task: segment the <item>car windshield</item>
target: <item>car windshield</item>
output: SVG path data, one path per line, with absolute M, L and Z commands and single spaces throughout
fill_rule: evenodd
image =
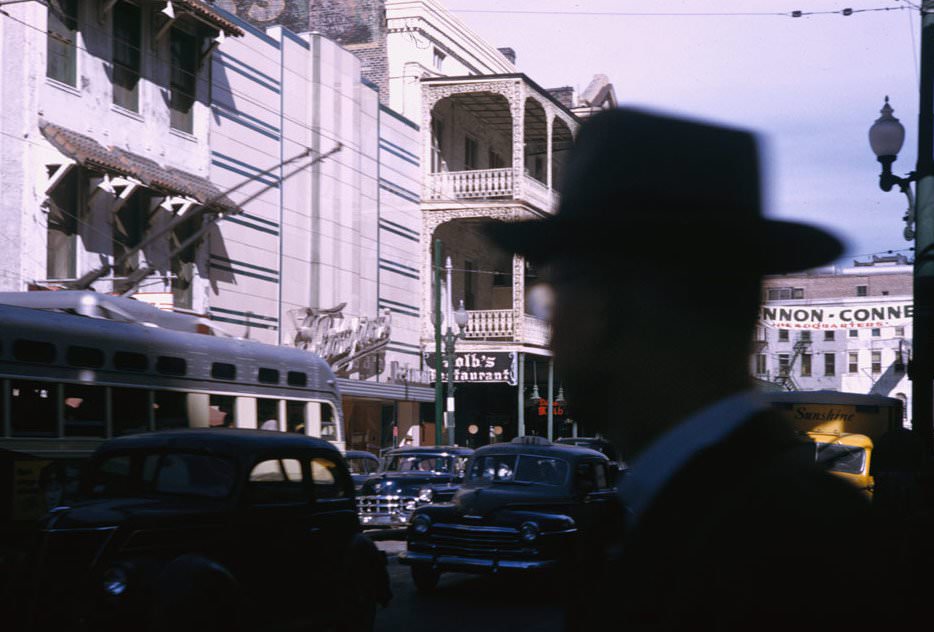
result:
M 419 472 L 451 474 L 454 467 L 454 458 L 451 456 L 433 454 L 403 454 L 389 457 L 385 464 L 383 472 Z
M 345 459 L 351 474 L 365 474 L 373 469 L 369 463 L 370 459 L 366 457 L 348 457 Z
M 233 460 L 217 456 L 177 451 L 115 455 L 99 462 L 91 474 L 89 490 L 91 495 L 99 498 L 144 495 L 167 495 L 219 499 L 229 496 L 235 483 L 235 465 Z
M 832 443 L 816 442 L 816 456 L 818 464 L 822 465 L 831 471 L 844 473 L 857 474 L 862 473 L 865 462 L 865 449 L 861 447 Z
M 558 486 L 563 485 L 567 478 L 569 467 L 567 461 L 556 457 L 532 455 L 488 455 L 475 457 L 470 468 L 468 482 L 475 485 L 493 483 L 510 483 Z

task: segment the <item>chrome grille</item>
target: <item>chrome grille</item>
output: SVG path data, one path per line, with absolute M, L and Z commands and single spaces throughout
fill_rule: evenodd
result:
M 372 495 L 358 497 L 357 502 L 358 513 L 362 515 L 392 515 L 411 512 L 418 503 L 417 499 L 413 496 L 389 495 Z
M 522 542 L 516 529 L 508 528 L 437 524 L 432 527 L 428 535 L 427 544 L 436 551 L 462 555 L 516 554 L 529 552 L 528 545 Z

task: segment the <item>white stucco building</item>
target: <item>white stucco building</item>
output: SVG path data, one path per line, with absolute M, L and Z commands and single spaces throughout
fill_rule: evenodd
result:
M 175 230 L 137 254 L 123 257 L 149 233 L 192 209 L 207 208 L 207 216 L 236 208 L 209 180 L 210 57 L 220 35 L 239 36 L 243 31 L 200 0 L 148 3 L 55 1 L 50 3 L 26 2 L 5 6 L 0 22 L 0 88 L 4 97 L 0 125 L 0 174 L 3 184 L 0 212 L 4 225 L 0 258 L 0 288 L 8 291 L 61 287 L 104 264 L 118 264 L 92 285 L 96 290 L 121 293 L 132 289 L 142 299 L 196 311 L 205 309 L 208 268 L 204 246 L 173 253 L 186 234 Z M 127 280 L 137 269 L 153 268 L 137 287 Z

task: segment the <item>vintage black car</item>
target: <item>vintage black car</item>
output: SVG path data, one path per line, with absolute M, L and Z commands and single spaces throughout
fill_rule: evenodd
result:
M 380 461 L 378 457 L 370 452 L 361 450 L 349 450 L 344 453 L 344 457 L 354 483 L 355 490 L 359 492 L 362 486 L 363 482 L 378 471 L 380 466 Z
M 376 603 L 386 603 L 390 596 L 385 558 L 360 531 L 350 476 L 341 454 L 327 442 L 296 434 L 253 430 L 204 430 L 170 431 L 122 437 L 107 441 L 94 453 L 82 484 L 82 500 L 54 510 L 44 519 L 41 548 L 32 564 L 34 589 L 27 619 L 38 630 L 229 629 L 275 629 L 275 625 L 301 623 L 309 629 L 371 629 Z
M 450 503 L 426 506 L 415 511 L 407 531 L 407 550 L 399 555 L 400 562 L 410 566 L 414 582 L 421 591 L 433 589 L 443 571 L 480 573 L 523 572 L 569 569 L 598 560 L 606 544 L 618 531 L 622 514 L 614 491 L 608 459 L 602 453 L 576 446 L 553 444 L 540 437 L 519 437 L 512 442 L 478 448 L 469 463 L 465 482 Z
M 357 504 L 361 525 L 365 528 L 381 528 L 402 527 L 407 525 L 412 512 L 419 506 L 434 502 L 443 502 L 451 499 L 463 480 L 465 465 L 473 450 L 454 446 L 396 448 L 387 453 L 379 473 L 366 480 L 358 494 Z

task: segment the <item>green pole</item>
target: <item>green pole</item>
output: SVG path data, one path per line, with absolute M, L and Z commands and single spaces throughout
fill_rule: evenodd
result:
M 434 243 L 433 270 L 433 313 L 435 340 L 435 361 L 434 365 L 435 375 L 435 445 L 443 445 L 443 401 L 444 400 L 442 379 L 442 346 L 441 327 L 442 323 L 441 308 L 441 289 L 440 284 L 442 249 L 442 243 L 440 239 L 436 239 Z

